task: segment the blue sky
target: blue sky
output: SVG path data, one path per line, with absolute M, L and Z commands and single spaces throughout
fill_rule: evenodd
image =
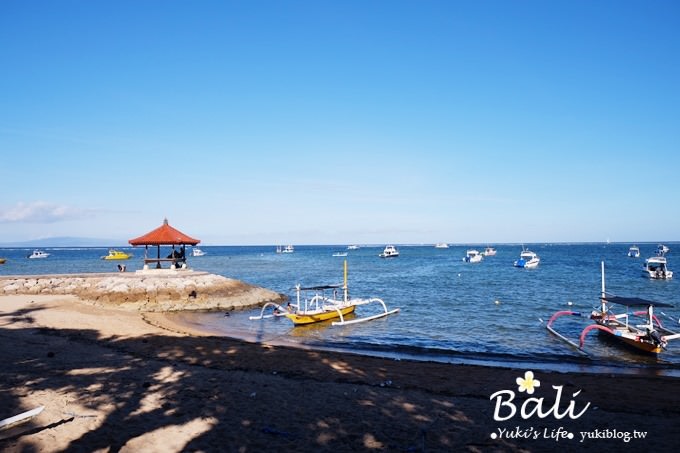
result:
M 172 225 L 208 244 L 480 243 L 680 240 L 680 177 L 680 3 L 670 1 L 51 1 L 0 1 L 0 142 L 3 189 L 0 193 L 0 243 L 58 236 L 102 237 L 125 241 L 159 226 L 166 216 Z

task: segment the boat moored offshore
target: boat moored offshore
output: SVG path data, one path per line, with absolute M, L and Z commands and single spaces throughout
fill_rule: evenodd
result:
M 643 268 L 643 276 L 648 277 L 652 279 L 661 279 L 659 280 L 671 279 L 674 273 L 668 269 L 667 264 L 667 259 L 662 256 L 656 256 L 646 259 Z
M 379 257 L 383 258 L 387 258 L 398 257 L 399 253 L 395 246 L 391 245 L 387 245 L 381 254 L 379 254 Z
M 491 256 L 495 256 L 497 252 L 496 251 L 493 247 L 486 247 L 483 253 L 484 256 L 486 257 Z
M 463 259 L 463 261 L 470 263 L 477 263 L 482 261 L 483 260 L 483 256 L 478 250 L 470 249 L 472 250 L 467 250 L 466 255 Z
M 525 248 L 521 253 L 519 259 L 514 262 L 514 267 L 525 268 L 534 268 L 538 266 L 540 259 L 537 254 Z
M 42 259 L 46 258 L 50 256 L 50 253 L 45 252 L 41 250 L 34 250 L 31 254 L 27 256 L 27 258 L 32 259 Z
M 202 249 L 195 247 L 192 250 L 192 256 L 194 257 L 198 257 L 206 255 L 206 254 Z
M 106 260 L 125 260 L 129 259 L 132 255 L 124 252 L 112 249 L 110 249 L 107 255 L 101 257 L 101 259 Z

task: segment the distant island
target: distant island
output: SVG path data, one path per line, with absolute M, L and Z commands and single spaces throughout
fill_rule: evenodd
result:
M 25 248 L 52 247 L 101 247 L 124 246 L 130 246 L 125 239 L 109 239 L 97 238 L 75 237 L 50 237 L 26 241 L 14 242 L 8 242 L 0 243 L 0 248 L 19 247 Z

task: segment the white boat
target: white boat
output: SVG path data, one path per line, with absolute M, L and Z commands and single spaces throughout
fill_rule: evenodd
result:
M 656 251 L 656 255 L 662 257 L 669 253 L 670 251 L 669 247 L 666 246 L 662 244 L 659 244 Z
M 198 257 L 206 255 L 206 253 L 202 250 L 199 248 L 194 247 L 192 250 L 192 256 L 194 257 Z
M 484 256 L 492 256 L 496 255 L 497 252 L 496 251 L 493 247 L 486 247 L 483 253 Z
M 650 278 L 655 279 L 671 279 L 674 273 L 667 268 L 667 261 L 665 257 L 661 256 L 656 256 L 646 259 L 643 268 L 643 275 Z
M 277 246 L 276 253 L 292 253 L 294 252 L 294 248 L 292 245 L 288 245 L 284 247 L 281 246 Z
M 359 249 L 359 246 L 355 245 L 349 245 L 348 247 L 347 245 L 347 250 L 355 250 Z
M 467 250 L 466 255 L 463 259 L 463 261 L 470 263 L 477 263 L 482 261 L 483 260 L 483 256 L 479 251 L 475 250 Z
M 40 250 L 34 250 L 31 254 L 27 256 L 27 258 L 32 259 L 37 259 L 46 258 L 50 256 L 50 254 Z
M 438 243 L 433 247 L 440 249 L 445 249 L 449 248 L 449 245 L 446 243 Z
M 628 255 L 626 256 L 636 258 L 640 257 L 640 248 L 634 245 L 629 248 Z
M 381 254 L 379 254 L 379 257 L 383 258 L 387 258 L 398 257 L 399 253 L 397 249 L 392 245 L 387 245 Z
M 336 252 L 331 255 L 334 257 L 347 257 L 348 253 L 346 252 Z
M 514 267 L 527 268 L 534 268 L 538 266 L 540 259 L 537 254 L 525 248 L 521 253 L 519 259 L 514 262 Z

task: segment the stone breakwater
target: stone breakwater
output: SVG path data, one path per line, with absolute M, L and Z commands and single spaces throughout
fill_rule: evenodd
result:
M 241 281 L 203 272 L 166 270 L 161 272 L 145 272 L 105 274 L 68 274 L 24 276 L 0 276 L 0 295 L 30 294 L 39 295 L 74 295 L 86 302 L 101 306 L 148 312 L 160 312 L 190 310 L 227 310 L 254 307 L 270 301 L 281 302 L 285 300 L 286 296 L 267 289 L 251 285 Z

